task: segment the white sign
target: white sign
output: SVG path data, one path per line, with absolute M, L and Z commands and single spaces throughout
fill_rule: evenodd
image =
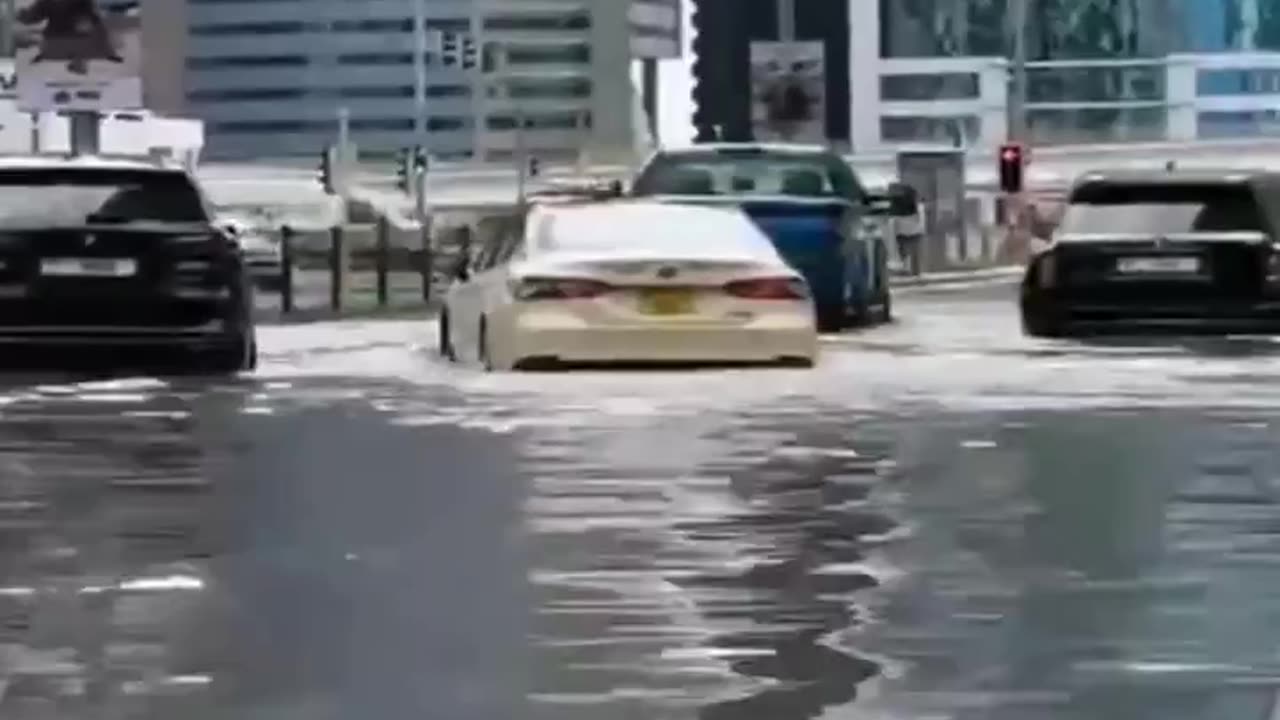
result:
M 827 139 L 825 97 L 825 48 L 821 41 L 797 42 L 752 41 L 750 48 L 750 65 L 752 96 L 752 127 L 754 140 L 824 144 Z
M 17 100 L 17 77 L 14 62 L 10 59 L 0 59 L 0 100 Z
M 109 11 L 98 0 L 16 0 L 16 61 L 18 98 L 21 109 L 28 111 L 66 110 L 103 111 L 141 108 L 143 104 L 141 74 L 141 26 L 135 3 L 129 11 Z

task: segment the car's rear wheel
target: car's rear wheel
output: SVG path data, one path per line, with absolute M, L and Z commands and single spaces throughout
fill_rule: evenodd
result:
M 1066 333 L 1062 322 L 1044 309 L 1034 309 L 1023 306 L 1021 310 L 1021 321 L 1024 334 L 1032 337 L 1045 338 L 1060 338 Z
M 818 305 L 816 309 L 816 325 L 819 333 L 838 333 L 845 329 L 847 325 L 846 309 L 840 305 L 834 304 Z
M 238 333 L 230 342 L 213 350 L 208 351 L 201 359 L 201 369 L 217 375 L 231 375 L 256 369 L 258 362 L 258 351 L 254 335 L 251 331 Z

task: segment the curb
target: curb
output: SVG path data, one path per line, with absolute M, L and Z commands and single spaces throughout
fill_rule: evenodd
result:
M 1009 265 L 996 267 L 962 271 L 930 273 L 919 276 L 896 277 L 891 280 L 892 287 L 899 288 L 927 287 L 941 285 L 961 284 L 988 281 L 996 281 L 1017 278 L 1024 274 L 1025 268 L 1021 265 Z
M 380 308 L 376 307 L 335 310 L 328 308 L 313 308 L 297 309 L 285 315 L 278 310 L 259 310 L 255 319 L 258 324 L 264 326 L 283 326 L 349 320 L 390 320 L 429 319 L 434 318 L 437 308 L 437 303 L 425 305 Z

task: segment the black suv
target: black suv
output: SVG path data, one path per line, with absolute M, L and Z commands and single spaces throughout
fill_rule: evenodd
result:
M 1101 172 L 1083 175 L 1072 188 L 1062 220 L 1049 247 L 1031 258 L 1021 288 L 1021 315 L 1027 335 L 1050 337 L 1120 328 L 1241 332 L 1280 331 L 1280 174 L 1263 171 L 1170 170 Z
M 138 162 L 95 159 L 0 159 L 0 345 L 40 348 L 69 353 L 86 346 L 116 349 L 173 350 L 199 365 L 196 369 L 220 374 L 252 369 L 257 364 L 251 288 L 236 240 L 214 224 L 210 205 L 187 171 Z

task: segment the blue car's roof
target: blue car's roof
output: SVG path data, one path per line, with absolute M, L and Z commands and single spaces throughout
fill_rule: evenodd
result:
M 705 154 L 709 152 L 755 152 L 771 154 L 812 155 L 822 155 L 839 154 L 830 148 L 819 145 L 809 145 L 774 143 L 704 143 L 680 148 L 666 148 L 657 150 L 657 154 L 667 156 L 676 156 L 690 154 Z

